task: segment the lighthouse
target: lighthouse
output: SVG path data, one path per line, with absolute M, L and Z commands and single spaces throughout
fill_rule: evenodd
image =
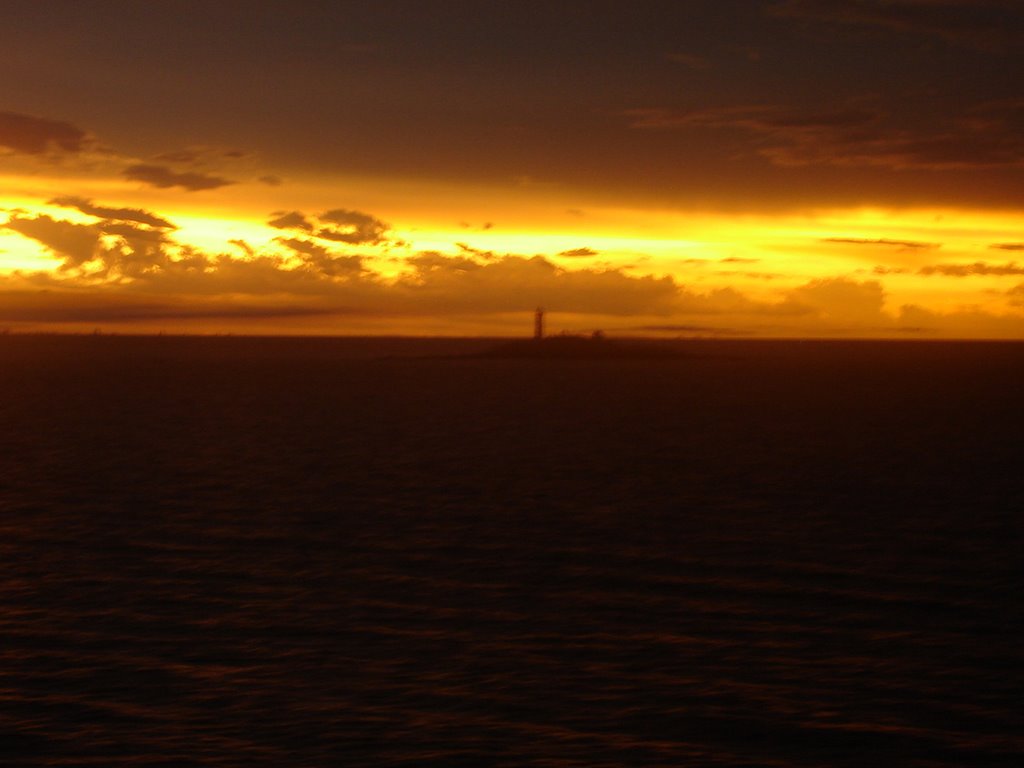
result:
M 534 325 L 534 339 L 539 341 L 544 337 L 544 308 L 538 307 L 535 312 Z

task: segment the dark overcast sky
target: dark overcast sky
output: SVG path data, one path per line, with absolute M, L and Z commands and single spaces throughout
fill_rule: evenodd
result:
M 1024 202 L 1024 90 L 1020 86 L 1024 16 L 1022 3 L 991 0 L 765 0 L 494 2 L 375 0 L 371 2 L 3 2 L 0 102 L 4 110 L 70 121 L 122 150 L 143 155 L 192 144 L 215 144 L 256 151 L 286 168 L 433 178 L 498 180 L 528 177 L 601 192 L 613 190 L 679 202 L 710 201 L 721 206 L 801 203 L 824 198 L 837 203 L 945 203 L 1017 206 Z
M 717 333 L 1024 338 L 1024 284 L 1017 254 L 1024 252 L 1024 2 L 1017 0 L 295 0 L 280 2 L 224 0 L 0 0 L 0 295 L 7 285 L 23 309 L 0 316 L 19 322 L 148 318 L 152 330 L 184 309 L 206 329 L 239 329 L 225 318 L 251 318 L 243 330 L 284 332 L 281 318 L 294 312 L 296 332 L 426 332 L 481 333 L 508 321 L 508 333 L 540 302 L 556 313 L 577 313 L 582 327 L 610 327 L 627 315 L 643 328 L 717 327 Z

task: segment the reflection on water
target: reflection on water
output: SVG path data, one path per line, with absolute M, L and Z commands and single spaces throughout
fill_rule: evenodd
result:
M 1016 345 L 707 343 L 699 360 L 552 361 L 410 358 L 478 349 L 471 342 L 418 342 L 0 337 L 0 749 L 4 765 L 190 766 L 531 765 L 1019 766 L 1024 758 L 1019 573 L 1024 496 L 1019 469 L 1024 348 Z

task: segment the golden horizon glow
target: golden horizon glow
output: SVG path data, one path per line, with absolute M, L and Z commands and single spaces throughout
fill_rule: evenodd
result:
M 940 332 L 947 335 L 969 334 L 979 315 L 992 316 L 1002 329 L 983 333 L 1024 338 L 1024 317 L 1009 293 L 1023 278 L 1014 274 L 1014 250 L 997 250 L 1017 242 L 1020 212 L 931 207 L 911 208 L 858 207 L 742 213 L 702 210 L 572 204 L 572 191 L 363 178 L 289 182 L 276 187 L 247 183 L 190 195 L 107 179 L 7 175 L 0 180 L 10 191 L 0 203 L 8 217 L 45 217 L 78 225 L 97 224 L 99 217 L 50 202 L 74 188 L 96 205 L 151 212 L 176 226 L 165 232 L 172 261 L 186 248 L 239 262 L 271 256 L 287 271 L 303 263 L 283 240 L 308 238 L 313 232 L 281 229 L 268 224 L 275 214 L 296 210 L 308 216 L 339 207 L 367 212 L 389 224 L 386 244 L 316 241 L 332 253 L 360 255 L 365 269 L 388 285 L 416 279 L 416 256 L 436 252 L 448 258 L 468 258 L 483 265 L 508 257 L 541 258 L 565 273 L 614 272 L 634 278 L 668 279 L 698 297 L 729 291 L 765 307 L 782 305 L 805 285 L 838 280 L 885 287 L 876 327 L 855 316 L 862 336 L 900 335 L 881 326 L 894 323 L 905 304 L 939 315 L 964 315 L 969 321 L 959 330 L 954 322 Z M 0 275 L 49 274 L 66 281 L 73 279 L 50 247 L 8 229 L 0 229 Z M 750 321 L 761 310 L 708 308 L 710 320 L 727 313 L 756 335 L 846 335 L 850 332 L 840 320 L 802 324 L 782 317 L 769 325 Z M 449 311 L 437 306 L 437 322 L 418 318 L 415 328 L 481 329 L 505 327 L 509 320 L 501 310 Z M 377 329 L 387 321 L 353 322 L 288 320 L 313 332 Z M 935 270 L 969 264 L 1003 265 L 1005 271 L 954 276 Z M 663 310 L 636 313 L 638 327 L 672 326 Z M 400 331 L 409 324 L 398 318 L 407 311 L 382 306 L 378 314 Z M 618 316 L 611 304 L 606 311 L 593 313 L 596 322 Z M 100 273 L 81 271 L 95 286 Z

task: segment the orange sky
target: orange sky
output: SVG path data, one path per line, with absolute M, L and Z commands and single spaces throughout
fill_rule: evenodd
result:
M 533 307 L 546 306 L 552 330 L 681 336 L 1024 338 L 1024 96 L 1009 71 L 1019 71 L 1024 13 L 1010 3 L 909 0 L 847 4 L 808 2 L 605 3 L 584 14 L 578 3 L 521 4 L 502 10 L 404 2 L 339 8 L 311 2 L 255 13 L 245 4 L 225 1 L 214 10 L 187 1 L 167 10 L 111 1 L 96 13 L 70 7 L 59 18 L 30 7 L 16 12 L 0 36 L 0 68 L 20 75 L 0 82 L 0 327 L 13 331 L 510 335 L 528 334 Z

